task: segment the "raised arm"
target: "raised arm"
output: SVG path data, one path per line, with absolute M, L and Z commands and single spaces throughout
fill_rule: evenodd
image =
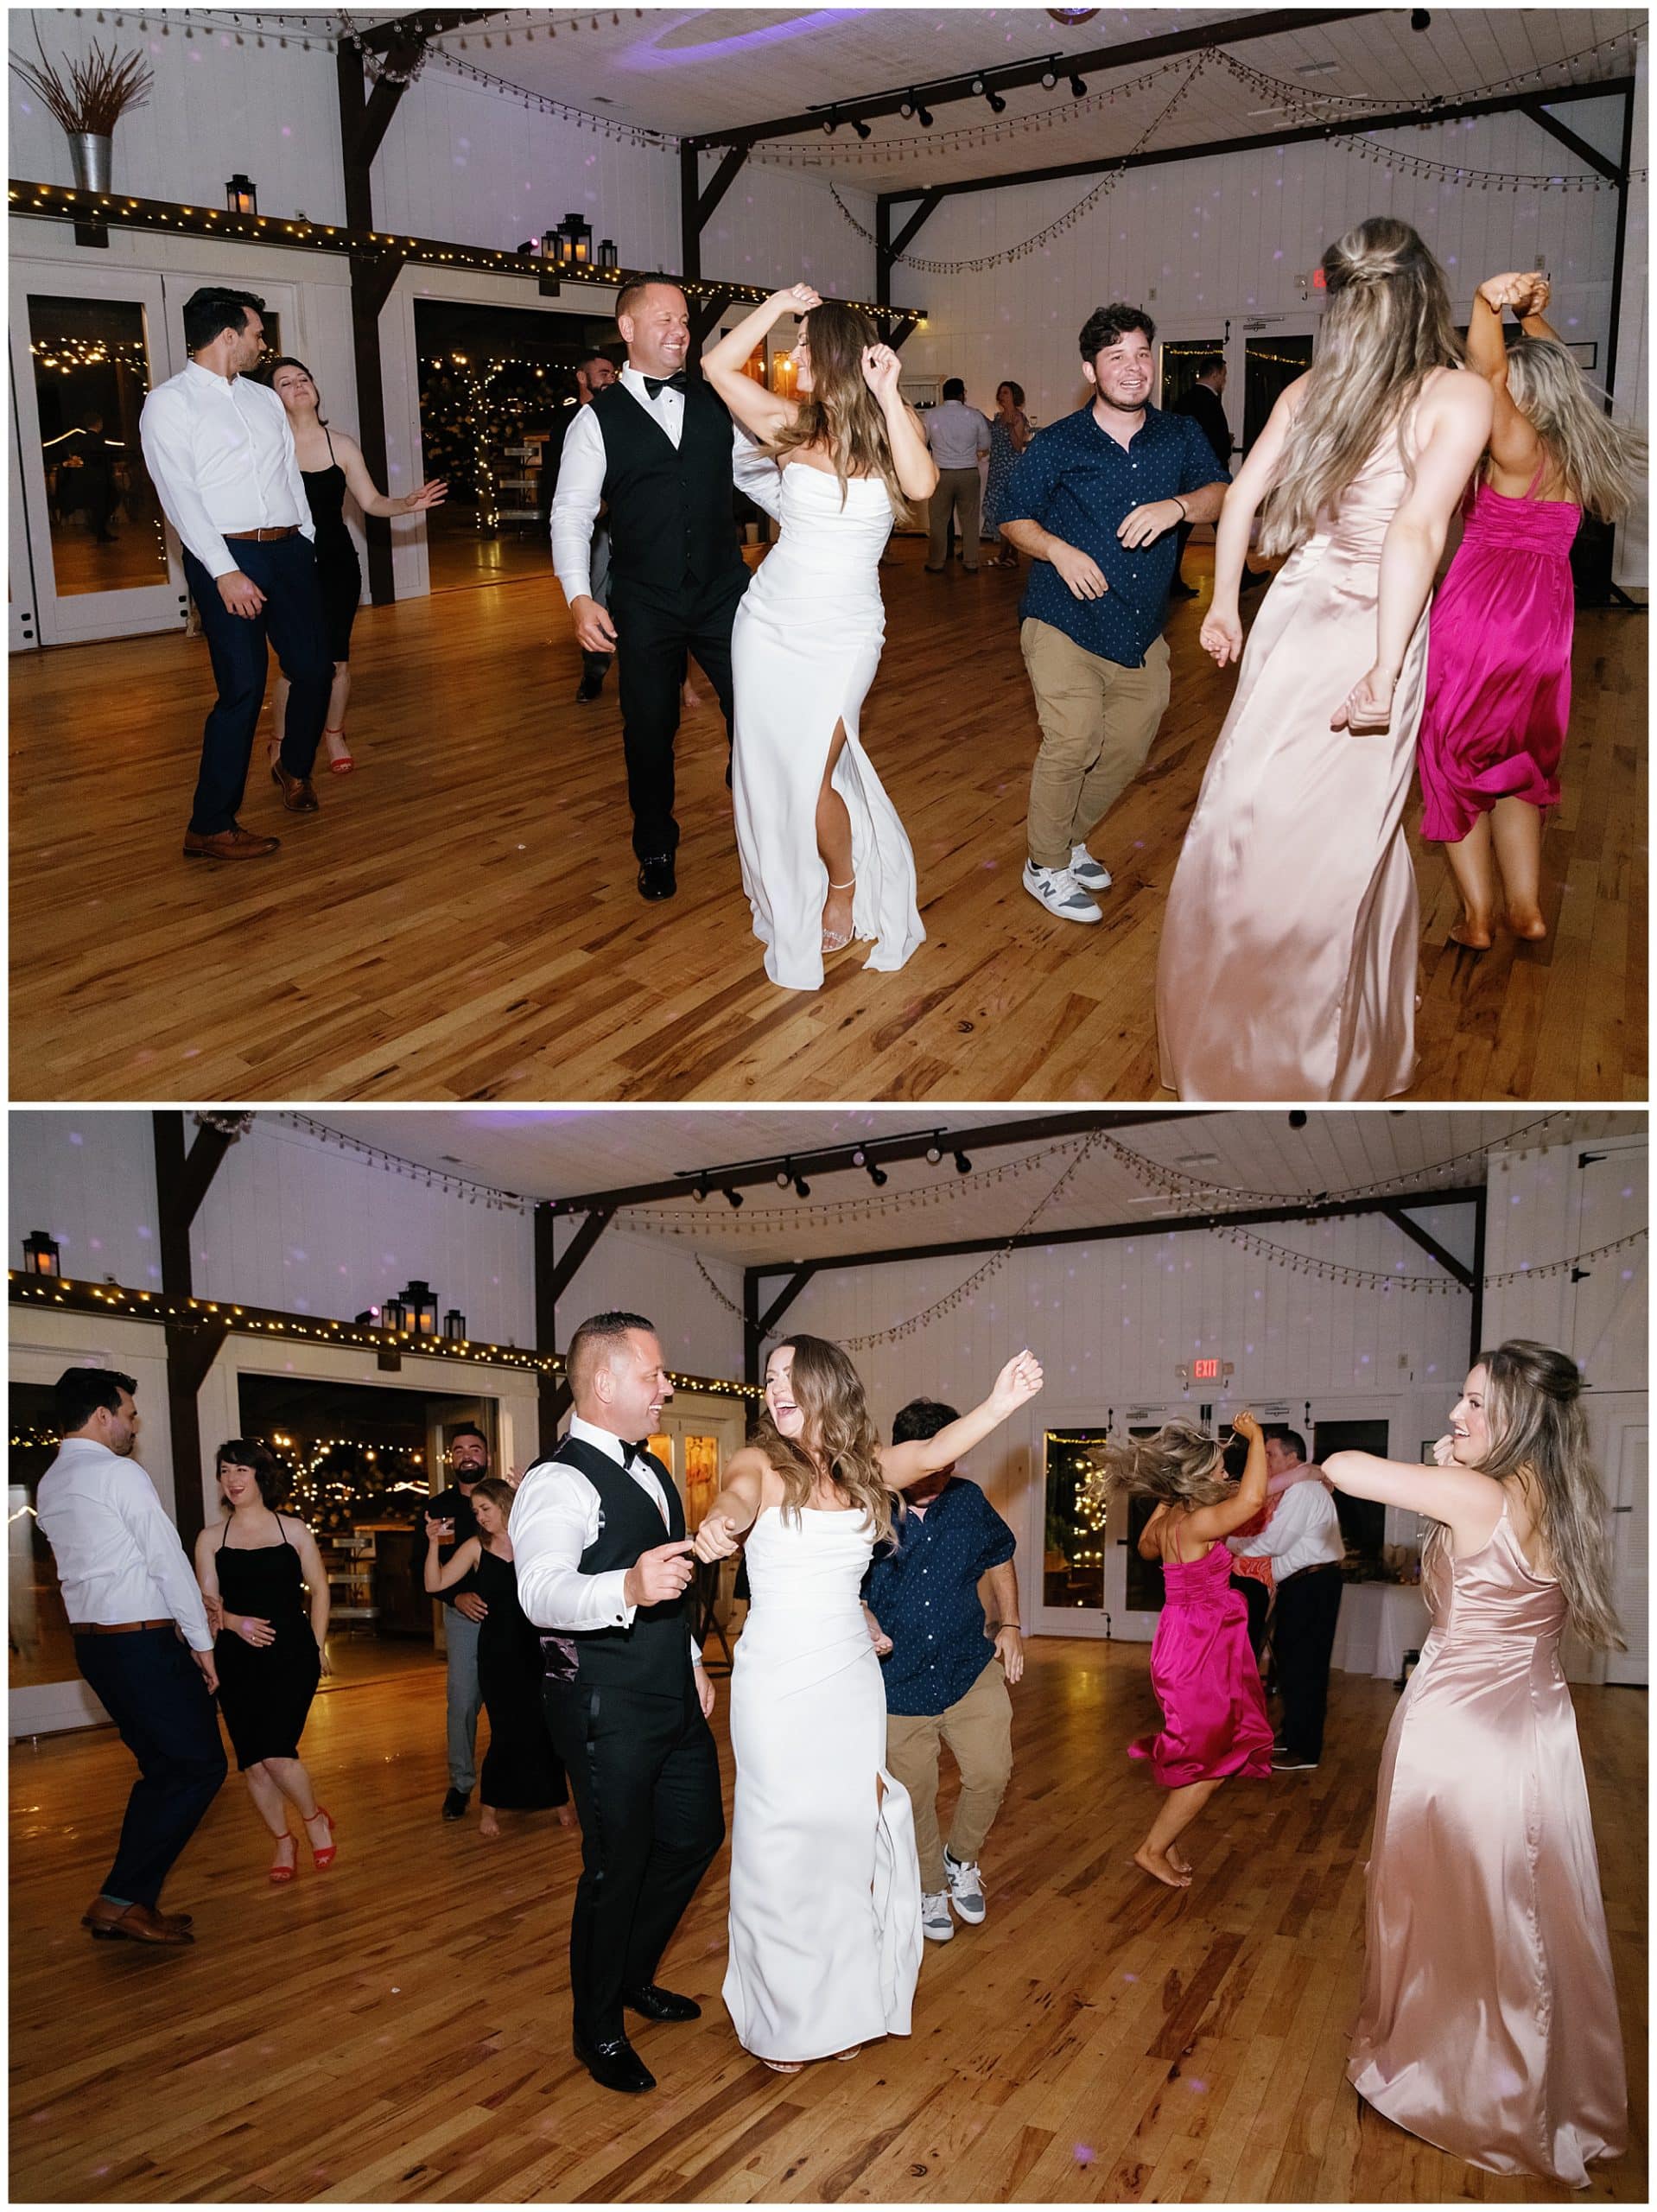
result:
M 1266 424 L 1230 485 L 1223 488 L 1216 537 L 1215 577 L 1210 610 L 1201 628 L 1198 641 L 1221 668 L 1241 657 L 1242 640 L 1239 607 L 1241 584 L 1254 518 L 1276 480 L 1307 380 L 1305 376 L 1295 378 L 1279 395 Z
M 752 1446 L 744 1446 L 728 1462 L 723 1485 L 702 1520 L 694 1543 L 697 1557 L 704 1562 L 727 1557 L 735 1551 L 740 1535 L 753 1525 L 762 1507 L 765 1478 L 770 1467 L 763 1453 Z
M 1392 1462 L 1362 1452 L 1336 1452 L 1323 1462 L 1324 1473 L 1335 1488 L 1349 1495 L 1379 1502 L 1445 1524 L 1451 1529 L 1453 1550 L 1459 1554 L 1478 1548 L 1490 1538 L 1501 1513 L 1501 1486 L 1488 1475 L 1447 1463 L 1431 1468 L 1413 1464 Z M 1449 1438 L 1444 1438 L 1434 1448 L 1447 1454 Z
M 866 348 L 861 359 L 865 381 L 881 409 L 899 486 L 906 499 L 917 500 L 929 498 L 937 485 L 938 471 L 918 415 L 901 398 L 898 389 L 900 365 L 896 351 L 883 344 Z
M 901 1490 L 951 1465 L 1039 1392 L 1044 1382 L 1040 1362 L 1026 1349 L 1010 1360 L 1000 1372 L 988 1396 L 978 1407 L 948 1425 L 931 1438 L 879 1448 L 877 1454 L 886 1482 L 893 1490 Z
M 476 1568 L 481 1554 L 481 1541 L 475 1535 L 460 1544 L 445 1567 L 439 1559 L 440 1548 L 447 1534 L 452 1534 L 452 1523 L 435 1522 L 427 1518 L 428 1551 L 424 1570 L 424 1588 L 433 1596 L 449 1587 Z
M 1379 563 L 1376 658 L 1374 664 L 1330 716 L 1332 730 L 1383 731 L 1390 722 L 1394 690 L 1431 590 L 1451 516 L 1491 435 L 1494 403 L 1491 386 L 1470 371 L 1447 370 L 1419 402 L 1414 479 L 1387 529 Z
M 809 285 L 802 283 L 772 294 L 700 357 L 702 372 L 737 420 L 764 440 L 797 418 L 797 402 L 771 391 L 746 373 L 745 364 L 784 314 L 804 315 L 821 302 L 820 296 Z
M 447 496 L 448 484 L 441 479 L 419 485 L 412 493 L 394 498 L 380 492 L 375 486 L 357 442 L 342 434 L 334 435 L 333 448 L 352 493 L 365 515 L 389 518 L 423 510 L 441 502 Z
M 1248 1450 L 1243 1474 L 1234 1497 L 1215 1504 L 1198 1508 L 1185 1519 L 1184 1530 L 1194 1540 L 1223 1539 L 1260 1511 L 1266 1503 L 1268 1472 L 1263 1431 L 1251 1411 L 1239 1412 L 1232 1424 L 1234 1433 L 1248 1440 Z

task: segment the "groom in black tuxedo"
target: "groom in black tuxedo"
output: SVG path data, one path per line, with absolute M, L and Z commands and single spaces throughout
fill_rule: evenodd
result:
M 671 278 L 645 276 L 624 285 L 617 302 L 617 324 L 629 354 L 619 378 L 577 414 L 566 440 L 552 515 L 553 558 L 583 653 L 616 653 L 638 889 L 647 900 L 670 898 L 676 890 L 675 748 L 686 654 L 693 655 L 713 683 L 730 730 L 732 718 L 731 632 L 736 608 L 748 581 L 734 525 L 732 423 L 722 403 L 702 379 L 686 372 L 691 335 L 686 296 Z M 612 577 L 607 610 L 591 594 L 587 551 L 600 503 L 607 505 Z
M 575 1415 L 555 1453 L 530 1466 L 521 1481 L 509 1522 L 520 1603 L 543 1632 L 545 1713 L 581 1816 L 584 1859 L 572 1916 L 570 1960 L 575 2052 L 601 2087 L 636 2094 L 657 2085 L 625 2035 L 625 2009 L 660 2023 L 698 2018 L 700 2005 L 654 1983 L 658 1961 L 725 1834 L 717 1755 L 708 1722 L 714 1692 L 691 1637 L 684 1600 L 694 1572 L 681 1502 L 669 1471 L 644 1447 L 672 1389 L 651 1323 L 638 1314 L 613 1311 L 587 1319 L 575 1333 L 567 1360 Z

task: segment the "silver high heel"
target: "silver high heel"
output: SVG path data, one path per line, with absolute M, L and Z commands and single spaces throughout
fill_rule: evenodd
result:
M 845 949 L 853 942 L 854 933 L 851 929 L 842 932 L 824 930 L 822 936 L 821 950 L 826 955 Z M 843 884 L 835 884 L 831 880 L 828 887 L 830 891 L 854 887 L 855 875 Z

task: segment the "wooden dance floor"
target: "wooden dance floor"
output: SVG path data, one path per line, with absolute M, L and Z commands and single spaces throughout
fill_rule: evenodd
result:
M 986 1855 L 988 1920 L 925 1953 L 911 2037 L 780 2078 L 740 2050 L 721 2006 L 727 1856 L 721 1853 L 663 1962 L 663 1980 L 702 2000 L 699 2024 L 635 2029 L 659 2091 L 635 2100 L 598 2091 L 569 2051 L 566 1937 L 579 1843 L 546 1815 L 511 1815 L 498 1845 L 436 1816 L 446 1779 L 441 1669 L 329 1692 L 314 1707 L 303 1748 L 340 1835 L 337 1866 L 275 1891 L 263 1879 L 269 1842 L 233 1773 L 174 1877 L 165 1903 L 195 1911 L 198 1944 L 177 1954 L 92 1943 L 76 1923 L 107 1863 L 132 1766 L 111 1732 L 14 1747 L 11 1765 L 11 2197 L 48 2201 L 742 2202 L 1571 2201 L 1571 2191 L 1471 2170 L 1398 2130 L 1360 2102 L 1343 2075 L 1361 1976 L 1363 1878 L 1378 1757 L 1395 1697 L 1388 1684 L 1335 1675 L 1330 1744 L 1317 1772 L 1227 1787 L 1184 1839 L 1197 1878 L 1183 1895 L 1157 1886 L 1128 1863 L 1156 1795 L 1124 1744 L 1153 1717 L 1144 1646 L 1042 1640 L 1015 1697 L 1016 1774 Z M 1646 1698 L 1638 1691 L 1577 1692 L 1616 1967 L 1634 2111 L 1629 2154 L 1595 2172 L 1592 2196 L 1646 2200 Z M 727 1785 L 727 1681 L 716 1723 Z
M 720 719 L 710 701 L 681 733 L 679 897 L 650 907 L 636 896 L 613 676 L 599 706 L 574 706 L 579 659 L 551 575 L 364 611 L 355 633 L 352 777 L 320 776 L 321 817 L 283 814 L 257 748 L 243 820 L 284 839 L 274 861 L 225 867 L 181 856 L 202 719 L 213 693 L 205 645 L 175 634 L 14 657 L 12 663 L 12 1096 L 21 1100 L 82 1099 L 1115 1100 L 1159 1100 L 1152 997 L 1160 918 L 1184 829 L 1234 684 L 1197 646 L 1205 594 L 1173 614 L 1174 697 L 1147 770 L 1095 842 L 1117 878 L 1101 926 L 1083 930 L 1047 916 L 1020 887 L 1026 783 L 1038 733 L 1017 639 L 1018 580 L 1005 574 L 924 575 L 920 543 L 900 541 L 884 575 L 889 639 L 862 733 L 915 843 L 928 943 L 899 975 L 874 976 L 842 954 L 816 995 L 768 985 L 739 879 Z M 1457 908 L 1438 849 L 1418 849 L 1423 904 L 1421 1100 L 1646 1097 L 1646 626 L 1634 616 L 1597 613 L 1579 618 L 1564 803 L 1546 833 L 1548 943 L 1470 955 L 1446 940 Z

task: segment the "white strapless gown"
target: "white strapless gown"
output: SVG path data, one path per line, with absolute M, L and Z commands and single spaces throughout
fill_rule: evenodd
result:
M 874 940 L 866 967 L 881 971 L 899 969 L 924 939 L 912 851 L 901 823 L 858 739 L 860 709 L 878 669 L 886 629 L 876 567 L 892 525 L 889 496 L 879 479 L 850 480 L 842 509 L 839 480 L 808 465 L 790 463 L 763 489 L 746 472 L 739 480 L 782 521 L 781 537 L 760 564 L 738 608 L 732 637 L 734 703 L 733 785 L 736 831 L 744 881 L 771 981 L 790 988 L 816 989 L 822 984 L 822 916 L 829 880 L 816 848 L 816 805 L 836 722 L 848 734 L 833 779 L 850 813 L 854 874 L 854 925 L 857 938 Z
M 919 1872 L 909 1796 L 884 1768 L 886 1711 L 880 1666 L 870 1641 L 858 1595 L 873 1541 L 867 1520 L 859 1513 L 804 1510 L 797 1523 L 771 1508 L 760 1514 L 746 1544 L 752 1604 L 734 1656 L 730 1728 L 736 1764 L 730 1881 L 729 1963 L 721 1993 L 740 2044 L 758 2057 L 812 2061 L 891 2033 L 907 2035 L 923 1946 Z

